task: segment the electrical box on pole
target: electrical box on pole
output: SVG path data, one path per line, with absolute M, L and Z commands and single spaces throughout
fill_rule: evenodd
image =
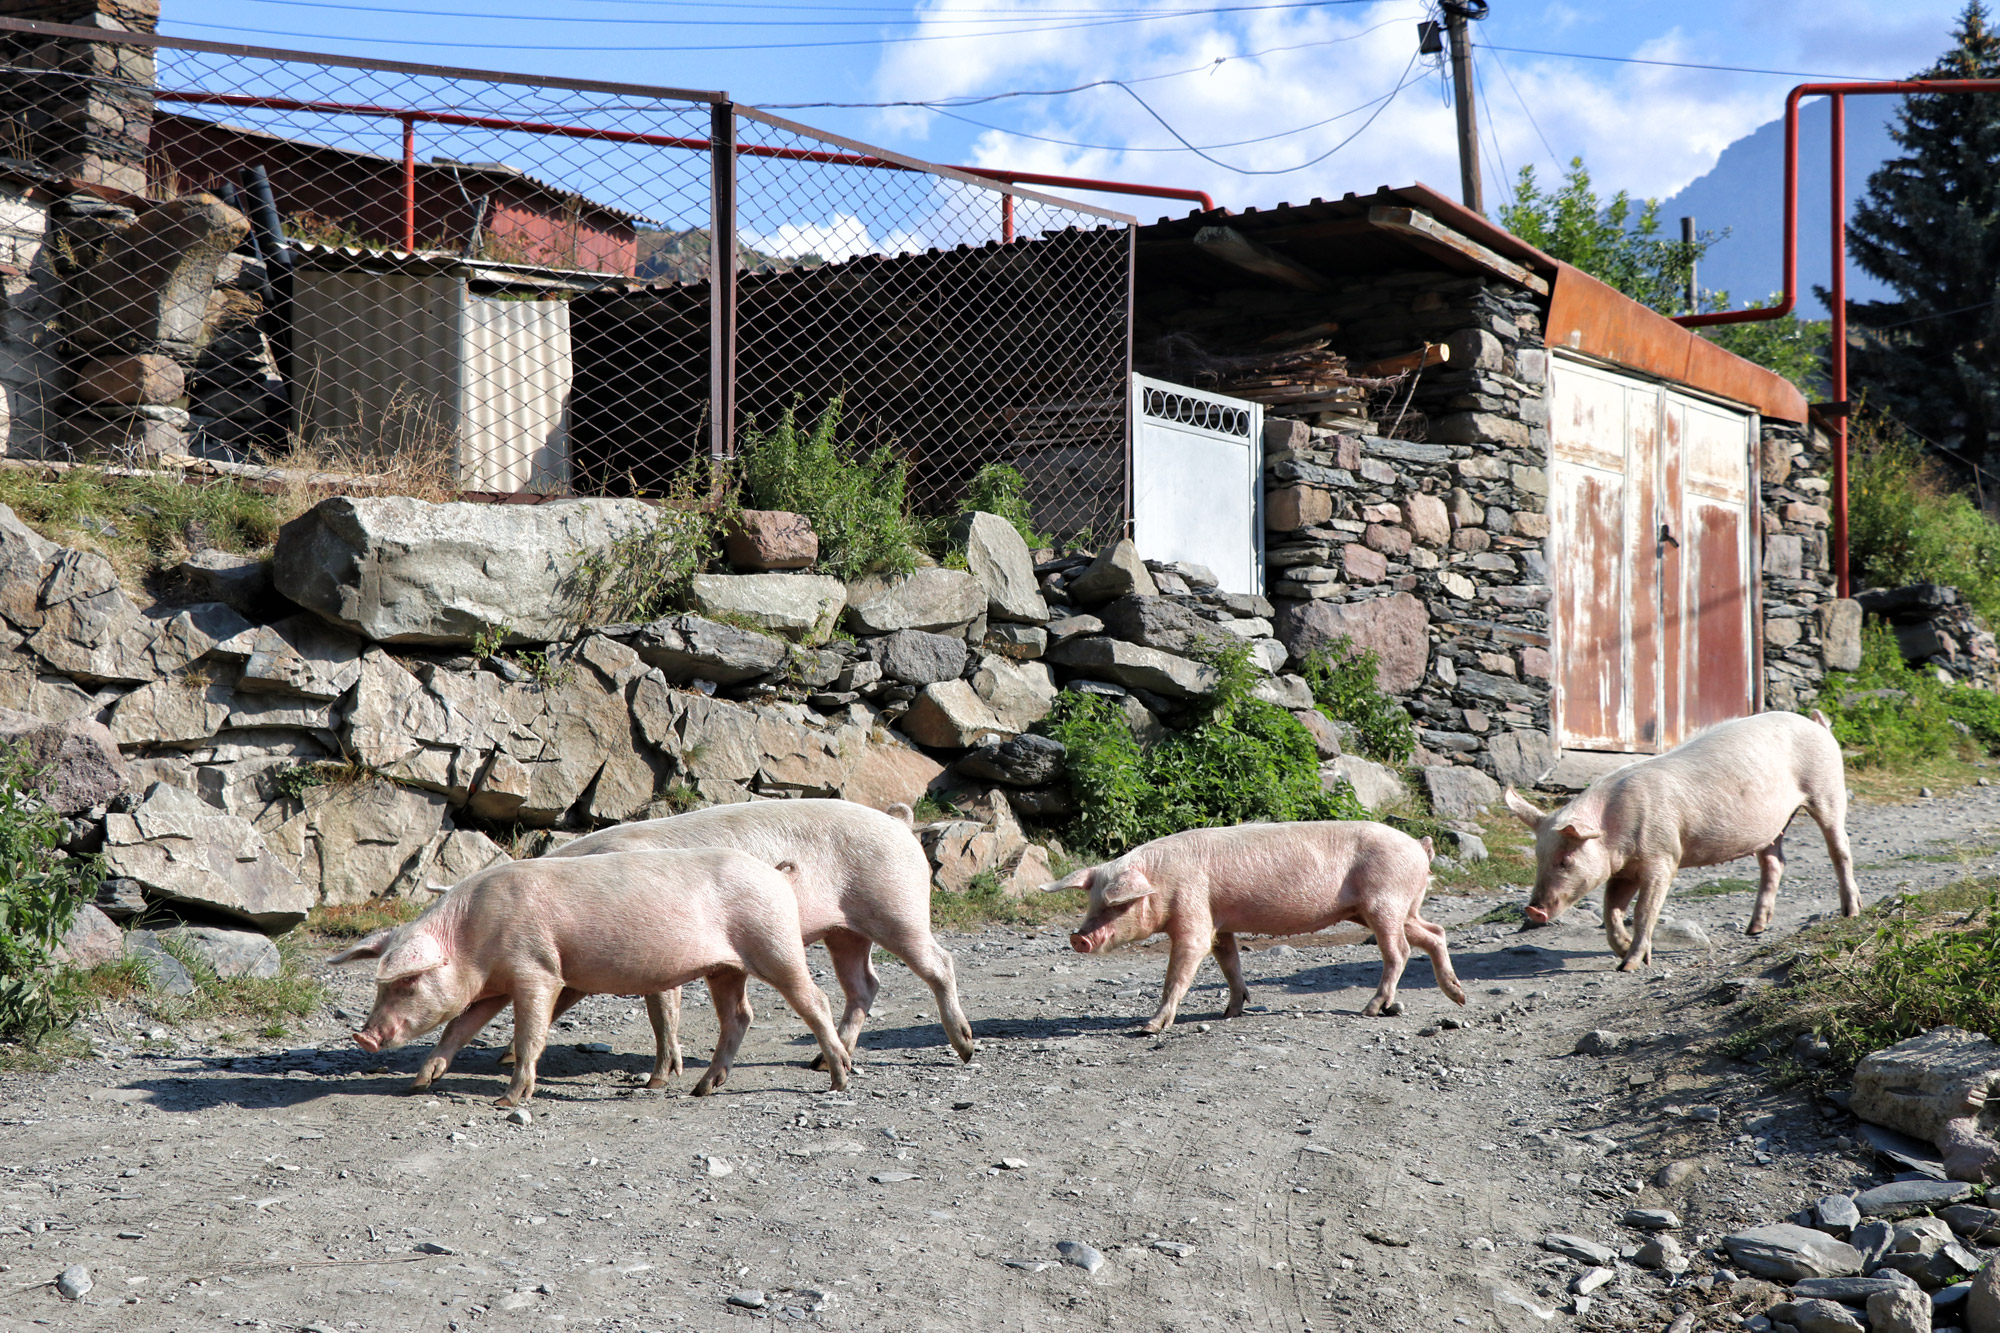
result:
M 1488 0 L 1440 0 L 1450 44 L 1463 201 L 1474 212 L 1484 214 L 1482 183 L 1478 152 L 1478 128 L 1468 22 L 1484 19 L 1489 11 Z

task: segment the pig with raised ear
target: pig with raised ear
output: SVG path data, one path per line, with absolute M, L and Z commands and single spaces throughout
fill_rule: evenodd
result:
M 514 1073 L 500 1106 L 518 1105 L 533 1096 L 535 1068 L 558 1004 L 589 994 L 659 994 L 705 977 L 718 1015 L 719 1039 L 709 1068 L 692 1092 L 699 1097 L 724 1084 L 752 1015 L 745 987 L 751 975 L 775 988 L 817 1037 L 836 1090 L 844 1088 L 849 1065 L 826 998 L 808 971 L 789 863 L 776 868 L 728 848 L 614 853 L 582 858 L 512 862 L 479 871 L 456 886 L 417 920 L 370 936 L 329 960 L 336 964 L 376 958 L 377 995 L 370 1017 L 354 1039 L 367 1052 L 393 1049 L 446 1024 L 411 1090 L 424 1089 L 444 1073 L 455 1053 L 510 1002 L 515 1006 Z
M 1431 843 L 1377 822 L 1324 821 L 1189 830 L 1149 842 L 1105 864 L 1078 871 L 1044 890 L 1088 889 L 1088 913 L 1069 938 L 1076 952 L 1090 954 L 1141 941 L 1163 932 L 1170 937 L 1170 957 L 1159 1008 L 1141 1029 L 1154 1034 L 1169 1028 L 1204 956 L 1212 951 L 1230 987 L 1224 1018 L 1239 1016 L 1250 994 L 1242 978 L 1237 933 L 1276 936 L 1313 933 L 1345 921 L 1360 921 L 1372 931 L 1383 959 L 1382 983 L 1363 1011 L 1370 1016 L 1401 1013 L 1396 989 L 1413 945 L 1429 954 L 1439 986 L 1455 1003 L 1465 1004 L 1465 993 L 1450 964 L 1444 931 L 1420 917 L 1432 856 Z
M 1784 866 L 1783 834 L 1801 809 L 1821 828 L 1836 876 L 1843 915 L 1858 914 L 1860 899 L 1844 824 L 1847 798 L 1841 752 L 1824 714 L 1815 711 L 1810 719 L 1791 712 L 1770 712 L 1717 725 L 1657 757 L 1614 770 L 1553 812 L 1545 812 L 1508 787 L 1506 805 L 1536 836 L 1537 880 L 1525 914 L 1533 925 L 1549 924 L 1580 899 L 1602 886 L 1606 937 L 1624 972 L 1649 964 L 1652 939 L 1668 889 L 1681 866 L 1711 866 L 1755 854 L 1760 864 L 1760 886 L 1746 933 L 1760 934 L 1770 923 Z

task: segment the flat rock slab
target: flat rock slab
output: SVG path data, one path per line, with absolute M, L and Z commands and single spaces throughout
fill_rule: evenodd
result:
M 584 499 L 529 505 L 435 504 L 403 496 L 346 497 L 329 498 L 280 530 L 273 559 L 274 584 L 287 598 L 345 629 L 380 643 L 465 644 L 504 626 L 508 643 L 539 643 L 565 639 L 579 626 L 602 620 L 588 603 L 593 562 L 605 571 L 601 578 L 616 582 L 615 549 L 620 541 L 652 531 L 658 520 L 653 508 L 638 500 Z
M 259 932 L 203 926 L 182 926 L 164 930 L 135 930 L 128 933 L 129 947 L 148 948 L 154 944 L 198 960 L 221 978 L 276 978 L 281 972 L 281 955 L 270 938 Z
M 1832 1300 L 1846 1302 L 1862 1302 L 1875 1293 L 1905 1288 L 1907 1283 L 1891 1279 L 1855 1276 L 1810 1278 L 1794 1283 L 1791 1290 L 1794 1297 Z
M 2000 1179 L 2000 1090 L 2000 1042 L 1956 1027 L 1942 1026 L 1864 1057 L 1855 1068 L 1850 1109 L 1858 1118 L 1898 1130 L 1938 1147 L 1947 1176 L 1963 1180 Z
M 1738 1265 L 1753 1274 L 1792 1283 L 1806 1278 L 1852 1276 L 1861 1272 L 1861 1255 L 1854 1247 L 1818 1231 L 1787 1222 L 1753 1229 L 1726 1237 L 1723 1244 Z
M 1966 1183 L 1954 1181 L 1934 1181 L 1926 1179 L 1894 1182 L 1862 1191 L 1854 1197 L 1855 1207 L 1863 1217 L 1873 1217 L 1891 1221 L 1927 1213 L 1950 1204 L 1963 1202 L 1971 1197 L 1972 1187 Z
M 987 608 L 987 591 L 971 573 L 932 567 L 901 576 L 868 576 L 847 586 L 845 623 L 857 634 L 882 634 L 904 629 L 940 631 L 969 624 Z
M 138 881 L 150 897 L 202 907 L 237 917 L 262 930 L 283 931 L 301 922 L 315 901 L 312 892 L 268 847 L 262 835 L 246 820 L 217 810 L 192 793 L 157 782 L 131 813 L 107 816 L 105 860 L 108 873 Z
M 846 587 L 840 580 L 825 576 L 777 573 L 705 574 L 694 576 L 689 591 L 697 611 L 712 619 L 728 617 L 749 621 L 764 631 L 781 635 L 797 643 L 824 644 L 834 627 L 845 604 Z
M 786 643 L 775 637 L 722 624 L 691 613 L 650 623 L 625 640 L 648 665 L 659 668 L 669 681 L 680 683 L 702 678 L 724 686 L 752 680 L 781 669 L 787 658 Z
M 1616 1263 L 1619 1254 L 1612 1247 L 1578 1236 L 1562 1233 L 1551 1233 L 1543 1237 L 1541 1244 L 1544 1249 L 1589 1264 L 1600 1266 L 1610 1266 Z
M 1089 678 L 1107 680 L 1126 687 L 1147 690 L 1171 699 L 1193 699 L 1213 691 L 1218 679 L 1215 669 L 1189 659 L 1109 637 L 1070 638 L 1050 649 L 1045 659 L 1054 665 L 1066 667 Z

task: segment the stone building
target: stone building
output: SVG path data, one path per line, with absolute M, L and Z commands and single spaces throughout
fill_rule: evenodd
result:
M 1858 608 L 1833 601 L 1828 544 L 1828 446 L 1806 429 L 1806 400 L 1792 384 L 1721 349 L 1422 186 L 1264 210 L 1202 212 L 1141 227 L 1137 262 L 1134 363 L 1144 372 L 1264 402 L 1265 591 L 1277 608 L 1277 632 L 1295 658 L 1343 635 L 1382 654 L 1384 685 L 1407 700 L 1431 761 L 1474 765 L 1507 782 L 1590 774 L 1611 756 L 1663 751 L 1706 724 L 1811 698 L 1826 668 L 1858 653 Z

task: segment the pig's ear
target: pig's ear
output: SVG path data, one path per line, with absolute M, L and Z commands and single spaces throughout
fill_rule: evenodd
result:
M 1602 829 L 1590 826 L 1574 820 L 1561 828 L 1559 832 L 1566 839 L 1579 842 L 1594 840 L 1604 837 Z
M 333 955 L 327 960 L 330 965 L 339 965 L 367 959 L 380 957 L 395 929 L 391 927 L 372 933 L 349 948 Z
M 1134 866 L 1124 871 L 1117 880 L 1104 894 L 1103 901 L 1106 905 L 1116 905 L 1130 903 L 1152 894 L 1157 891 L 1141 868 Z
M 1504 801 L 1510 812 L 1528 828 L 1532 831 L 1538 831 L 1547 816 L 1545 812 L 1524 798 L 1510 785 L 1504 790 Z
M 446 954 L 436 936 L 427 931 L 420 930 L 408 936 L 389 951 L 378 964 L 377 981 L 383 983 L 391 982 L 440 968 L 447 962 Z
M 1072 889 L 1089 889 L 1096 867 L 1085 867 L 1056 882 L 1042 886 L 1042 892 L 1054 892 Z

